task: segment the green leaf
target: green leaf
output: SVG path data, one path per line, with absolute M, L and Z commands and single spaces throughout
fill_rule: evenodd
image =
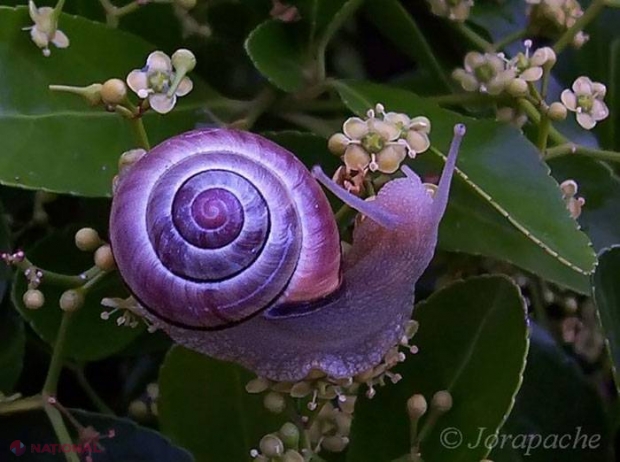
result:
M 548 279 L 580 291 L 585 289 L 583 276 L 593 271 L 596 259 L 586 235 L 577 229 L 577 224 L 568 214 L 557 184 L 549 175 L 549 168 L 540 161 L 536 148 L 515 128 L 492 121 L 473 119 L 442 109 L 428 100 L 407 91 L 377 84 L 336 82 L 335 87 L 346 105 L 354 112 L 361 114 L 380 101 L 390 111 L 403 112 L 411 116 L 426 115 L 432 122 L 431 140 L 436 147 L 446 150 L 453 135 L 453 124 L 464 123 L 468 128 L 460 153 L 455 183 L 463 182 L 469 191 L 479 197 L 495 210 L 496 218 L 501 217 L 531 242 L 530 249 L 534 253 L 525 257 L 516 253 L 512 247 L 498 244 L 500 238 L 492 248 L 488 248 L 477 234 L 483 227 L 474 214 L 462 216 L 458 221 L 448 213 L 446 220 L 453 220 L 454 226 L 441 228 L 440 242 L 444 242 L 449 232 L 450 247 L 510 261 Z M 438 151 L 432 150 L 416 158 L 414 167 L 444 159 Z M 566 266 L 576 274 L 567 276 L 567 271 L 554 271 L 548 257 Z M 548 255 L 545 264 L 539 265 L 540 249 Z M 472 240 L 480 242 L 479 248 L 472 248 Z M 457 186 L 451 198 L 456 198 L 458 190 L 464 191 Z M 436 174 L 440 171 L 434 168 L 429 174 Z M 485 234 L 493 235 L 489 229 Z
M 522 385 L 517 396 L 514 408 L 499 435 L 499 440 L 489 458 L 496 462 L 546 462 L 557 460 L 564 462 L 607 462 L 614 459 L 611 453 L 611 434 L 600 395 L 575 361 L 566 355 L 546 331 L 533 323 L 530 334 L 530 348 Z M 563 449 L 559 446 L 560 442 L 570 445 Z M 494 442 L 489 438 L 489 445 Z
M 100 444 L 104 451 L 91 454 L 93 462 L 194 462 L 192 456 L 186 451 L 174 445 L 166 438 L 154 430 L 142 427 L 127 419 L 108 416 L 76 409 L 68 409 L 72 416 L 84 427 L 91 426 L 101 434 Z M 52 453 L 50 447 L 47 452 L 33 452 L 32 444 L 37 446 L 42 451 L 45 445 L 58 444 L 58 440 L 45 413 L 41 411 L 15 414 L 0 420 L 0 442 L 7 453 L 10 443 L 15 440 L 21 440 L 26 447 L 25 457 L 16 460 L 47 462 L 57 462 L 65 458 L 57 452 Z M 74 428 L 65 420 L 74 442 L 77 444 L 78 439 Z M 109 436 L 110 431 L 114 431 L 113 436 Z M 79 460 L 85 460 L 83 454 Z
M 590 158 L 569 156 L 552 159 L 549 164 L 552 170 L 553 175 L 559 183 L 569 179 L 575 180 L 579 187 L 578 196 L 586 198 L 586 203 L 578 220 L 584 232 L 590 237 L 594 248 L 598 251 L 612 245 L 620 243 L 620 219 L 620 180 L 608 165 Z
M 198 462 L 241 461 L 248 460 L 251 448 L 257 448 L 260 440 L 264 435 L 278 430 L 284 421 L 283 417 L 269 414 L 262 404 L 262 396 L 248 394 L 245 390 L 245 384 L 255 376 L 236 365 L 215 360 L 196 352 L 175 345 L 168 353 L 160 371 L 159 383 L 160 391 L 158 406 L 161 430 L 174 441 L 192 452 Z
M 388 38 L 396 48 L 400 49 L 403 53 L 417 62 L 430 73 L 432 72 L 432 79 L 438 88 L 445 91 L 451 89 L 451 83 L 447 76 L 447 70 L 442 66 L 415 19 L 406 9 L 402 3 L 396 0 L 366 0 L 365 7 L 368 19 L 376 26 L 378 30 Z
M 421 325 L 413 341 L 420 351 L 395 370 L 403 376 L 400 382 L 377 391 L 377 395 L 371 400 L 360 398 L 357 403 L 348 456 L 350 462 L 390 460 L 409 452 L 409 424 L 406 408 L 406 400 L 415 393 L 423 394 L 428 402 L 438 390 L 448 390 L 453 398 L 453 408 L 442 416 L 422 441 L 421 451 L 424 462 L 479 462 L 489 451 L 485 448 L 469 448 L 464 443 L 474 441 L 480 426 L 493 433 L 502 425 L 512 406 L 514 397 L 520 385 L 528 346 L 525 304 L 518 288 L 510 279 L 500 276 L 472 278 L 449 286 L 437 292 L 414 308 L 414 318 Z M 441 434 L 450 430 L 454 438 L 462 437 L 462 443 L 451 449 L 442 445 Z M 447 442 L 456 441 L 444 433 Z
M 115 314 L 106 322 L 99 317 L 104 309 L 100 303 L 103 297 L 127 297 L 126 289 L 116 273 L 112 273 L 95 286 L 88 294 L 84 305 L 73 316 L 67 333 L 64 352 L 67 357 L 81 361 L 93 361 L 108 357 L 124 349 L 145 330 L 142 324 L 135 328 L 117 326 L 115 320 L 120 313 Z M 73 244 L 74 232 L 55 233 L 44 239 L 26 253 L 28 257 L 35 265 L 65 274 L 78 274 L 92 265 L 92 254 L 82 253 Z M 43 291 L 46 301 L 45 305 L 37 310 L 28 309 L 23 305 L 22 296 L 27 288 L 27 282 L 24 276 L 18 272 L 15 278 L 12 290 L 13 303 L 38 335 L 49 344 L 54 344 L 63 313 L 57 303 L 63 291 L 68 288 L 43 282 L 39 289 Z
M 302 89 L 306 81 L 306 58 L 304 54 L 304 43 L 297 27 L 293 24 L 289 24 L 274 20 L 270 20 L 258 26 L 249 36 L 245 44 L 246 50 L 257 69 L 274 85 L 287 92 L 294 92 Z
M 0 393 L 9 394 L 12 390 L 18 379 L 22 371 L 25 348 L 25 335 L 24 324 L 22 320 L 12 308 L 7 298 L 0 306 Z
M 263 135 L 290 151 L 306 165 L 309 169 L 315 165 L 320 165 L 325 169 L 336 169 L 340 164 L 338 157 L 334 155 L 328 150 L 326 140 L 322 137 L 310 133 L 293 131 L 281 131 L 279 132 L 269 132 L 263 133 Z
M 599 256 L 599 262 L 592 279 L 594 297 L 598 310 L 601 322 L 607 341 L 607 347 L 610 352 L 613 363 L 614 374 L 617 388 L 620 392 L 620 382 L 617 375 L 620 371 L 620 287 L 619 283 L 620 267 L 620 246 L 615 246 L 603 250 Z
M 137 147 L 128 121 L 113 113 L 106 112 L 102 107 L 91 108 L 78 96 L 53 92 L 48 89 L 49 84 L 60 84 L 82 86 L 116 77 L 124 79 L 130 71 L 143 66 L 149 53 L 156 48 L 138 37 L 83 18 L 61 15 L 60 28 L 70 37 L 71 45 L 66 49 L 53 48 L 51 57 L 45 58 L 22 28 L 32 25 L 26 8 L 13 8 L 0 7 L 0 61 L 12 64 L 2 68 L 3 95 L 0 110 L 0 137 L 3 141 L 3 152 L 0 158 L 0 184 L 88 196 L 109 196 L 111 192 L 111 181 L 117 170 L 117 161 L 122 152 Z M 162 116 L 150 111 L 143 117 L 153 145 L 175 134 L 195 127 L 196 123 L 205 117 L 202 107 L 221 105 L 224 100 L 193 76 L 195 87 L 190 95 L 180 99 L 176 108 L 168 115 Z

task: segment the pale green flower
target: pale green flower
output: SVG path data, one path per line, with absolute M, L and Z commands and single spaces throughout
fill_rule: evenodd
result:
M 581 76 L 572 84 L 572 91 L 566 88 L 561 94 L 561 101 L 568 110 L 575 112 L 578 123 L 584 128 L 588 130 L 592 129 L 598 121 L 605 119 L 609 115 L 609 111 L 603 100 L 606 93 L 606 86 L 598 82 L 593 82 L 587 77 Z

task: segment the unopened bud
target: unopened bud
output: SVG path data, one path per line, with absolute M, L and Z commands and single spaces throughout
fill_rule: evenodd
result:
M 321 444 L 323 448 L 331 452 L 341 452 L 345 450 L 349 442 L 348 437 L 336 436 L 328 436 L 323 439 Z
M 434 395 L 431 401 L 431 407 L 440 413 L 444 413 L 450 410 L 453 404 L 451 394 L 447 391 L 437 391 Z
M 264 378 L 257 377 L 257 378 L 251 380 L 246 384 L 245 388 L 248 393 L 255 394 L 260 393 L 268 389 L 270 384 L 268 380 Z
M 68 312 L 72 312 L 82 307 L 85 298 L 83 292 L 79 290 L 67 290 L 61 295 L 59 303 L 61 309 Z
M 136 419 L 140 420 L 144 420 L 148 416 L 149 412 L 148 406 L 144 401 L 140 400 L 135 400 L 130 403 L 128 411 L 129 415 Z
M 268 434 L 262 438 L 259 444 L 262 454 L 268 457 L 277 457 L 281 456 L 284 452 L 284 446 L 282 441 L 276 436 L 272 434 Z
M 286 448 L 298 449 L 300 437 L 300 432 L 297 426 L 290 422 L 286 422 L 288 423 L 283 424 L 279 431 L 279 436 Z
M 192 71 L 196 65 L 196 58 L 194 54 L 190 51 L 186 49 L 179 49 L 172 54 L 171 60 L 172 64 L 177 72 L 183 72 L 187 73 Z
M 101 97 L 104 103 L 111 105 L 117 105 L 122 103 L 126 99 L 127 93 L 127 88 L 125 82 L 117 78 L 113 78 L 106 81 L 103 85 L 101 89 Z
M 409 398 L 407 402 L 407 411 L 409 415 L 410 419 L 414 420 L 418 419 L 426 413 L 427 409 L 427 402 L 423 395 L 419 394 L 415 394 Z
M 567 109 L 561 102 L 555 102 L 550 105 L 548 109 L 547 114 L 551 120 L 558 121 L 564 120 L 567 115 Z
M 273 413 L 278 414 L 283 412 L 286 407 L 286 402 L 284 398 L 281 394 L 274 392 L 269 392 L 264 396 L 263 403 L 266 409 Z
M 95 265 L 99 268 L 104 271 L 110 271 L 115 268 L 115 261 L 111 249 L 110 245 L 103 245 L 98 248 L 95 253 L 94 258 Z
M 83 251 L 92 251 L 98 248 L 101 244 L 101 240 L 98 233 L 95 229 L 89 228 L 81 228 L 75 235 L 75 244 L 77 248 Z
M 528 87 L 527 83 L 524 79 L 518 78 L 514 78 L 507 84 L 506 91 L 511 95 L 517 97 L 524 96 L 528 91 Z
M 346 148 L 349 144 L 349 140 L 344 134 L 340 133 L 336 133 L 329 138 L 328 143 L 328 149 L 334 154 L 339 156 L 344 154 Z
M 45 299 L 43 294 L 40 290 L 34 289 L 29 289 L 24 293 L 23 298 L 23 302 L 26 308 L 34 310 L 41 308 L 45 304 Z

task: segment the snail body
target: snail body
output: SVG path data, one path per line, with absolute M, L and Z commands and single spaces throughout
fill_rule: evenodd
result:
M 413 307 L 415 283 L 432 259 L 437 239 L 437 228 L 445 209 L 463 127 L 459 126 L 436 192 L 432 198 L 417 175 L 404 166 L 405 178 L 388 181 L 373 201 L 364 201 L 337 186 L 317 167 L 310 173 L 292 153 L 258 135 L 226 129 L 198 130 L 179 135 L 155 147 L 120 178 L 113 202 L 110 226 L 111 245 L 120 273 L 141 306 L 140 313 L 182 345 L 217 358 L 238 362 L 263 377 L 281 381 L 299 380 L 315 368 L 334 378 L 351 377 L 377 365 L 389 349 L 401 340 Z M 329 204 L 317 180 L 365 217 L 354 228 L 352 248 L 342 257 L 338 232 Z

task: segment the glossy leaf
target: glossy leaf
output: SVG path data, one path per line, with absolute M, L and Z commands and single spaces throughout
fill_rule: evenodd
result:
M 285 91 L 292 92 L 299 90 L 304 86 L 306 79 L 306 59 L 304 55 L 304 43 L 297 27 L 293 24 L 289 24 L 274 20 L 269 20 L 259 26 L 249 35 L 245 45 L 248 54 L 256 67 L 272 84 Z
M 91 426 L 101 434 L 100 444 L 103 451 L 90 454 L 93 462 L 194 462 L 192 456 L 186 451 L 174 445 L 166 438 L 154 430 L 139 426 L 127 419 L 112 417 L 76 409 L 68 409 L 72 416 L 84 427 Z M 15 414 L 0 420 L 0 442 L 4 451 L 9 455 L 9 446 L 12 441 L 19 440 L 26 445 L 26 452 L 18 459 L 11 455 L 15 460 L 47 462 L 56 462 L 65 458 L 56 450 L 54 454 L 50 446 L 46 452 L 33 452 L 32 444 L 36 446 L 42 451 L 46 445 L 58 444 L 58 440 L 45 413 L 40 410 L 26 413 Z M 75 430 L 68 421 L 65 421 L 76 445 L 78 440 Z M 109 436 L 109 431 L 113 431 L 113 437 Z M 80 460 L 86 460 L 83 454 Z
M 540 255 L 539 249 L 578 274 L 565 279 L 566 271 L 548 271 L 553 265 L 537 265 L 537 259 L 530 256 L 523 258 L 516 254 L 512 248 L 507 246 L 496 246 L 489 248 L 485 245 L 472 249 L 471 240 L 480 238 L 473 233 L 479 232 L 482 226 L 470 227 L 475 218 L 475 214 L 464 216 L 450 228 L 442 227 L 441 242 L 445 240 L 444 233 L 450 233 L 451 247 L 465 248 L 480 254 L 515 262 L 525 268 L 546 278 L 581 291 L 585 288 L 583 282 L 574 280 L 593 271 L 595 256 L 587 236 L 578 230 L 576 222 L 571 219 L 561 198 L 561 194 L 557 184 L 549 175 L 549 168 L 540 161 L 535 147 L 514 128 L 491 121 L 471 119 L 440 108 L 431 102 L 410 92 L 378 84 L 339 82 L 335 85 L 347 107 L 360 115 L 380 101 L 388 110 L 405 112 L 411 116 L 426 115 L 432 122 L 431 142 L 439 148 L 445 151 L 453 135 L 454 123 L 465 123 L 468 131 L 462 146 L 456 174 L 457 180 L 466 183 L 467 188 L 493 208 L 498 216 L 503 218 L 528 239 L 536 256 Z M 444 158 L 436 150 L 418 156 L 419 162 L 431 162 Z M 439 170 L 430 173 L 437 174 Z
M 368 19 L 377 27 L 377 29 L 392 42 L 394 46 L 425 68 L 427 72 L 432 71 L 432 82 L 439 89 L 445 91 L 450 89 L 452 83 L 448 76 L 449 72 L 444 69 L 423 33 L 416 20 L 406 9 L 403 3 L 396 0 L 367 0 L 364 4 Z
M 620 245 L 603 250 L 599 256 L 599 262 L 596 271 L 593 276 L 594 297 L 598 310 L 601 322 L 607 341 L 607 346 L 611 354 L 616 382 L 616 386 L 620 391 L 620 383 L 618 380 L 618 373 L 620 370 Z
M 586 203 L 578 220 L 584 232 L 590 237 L 594 248 L 598 251 L 606 247 L 620 243 L 620 187 L 620 180 L 608 165 L 599 161 L 582 157 L 566 156 L 549 161 L 553 175 L 559 183 L 571 178 L 577 182 L 579 188 L 577 196 L 585 198 Z
M 78 310 L 72 318 L 66 337 L 64 350 L 67 357 L 83 361 L 92 361 L 105 358 L 124 349 L 145 330 L 142 322 L 135 328 L 117 326 L 115 321 L 120 313 L 111 316 L 107 322 L 100 318 L 102 311 L 111 309 L 102 307 L 100 303 L 103 297 L 127 297 L 127 292 L 117 275 L 114 273 L 107 276 L 88 293 L 84 306 Z M 78 274 L 92 265 L 92 254 L 81 253 L 73 244 L 73 232 L 52 234 L 30 250 L 26 250 L 27 257 L 35 264 L 47 269 L 68 274 Z M 22 296 L 26 289 L 26 278 L 18 272 L 13 283 L 12 294 L 13 302 L 22 315 L 40 337 L 49 344 L 54 344 L 63 313 L 57 304 L 62 292 L 68 288 L 44 282 L 39 288 L 43 291 L 46 301 L 45 305 L 37 310 L 28 309 L 23 305 Z
M 0 305 L 0 392 L 6 395 L 11 392 L 19 377 L 22 370 L 25 347 L 25 332 L 23 320 L 19 316 L 12 308 L 8 299 Z
M 513 400 L 520 385 L 528 346 L 525 304 L 517 286 L 504 276 L 474 278 L 453 284 L 437 292 L 414 308 L 414 318 L 421 326 L 412 341 L 420 351 L 395 370 L 404 377 L 395 385 L 390 384 L 379 390 L 373 400 L 361 399 L 357 403 L 348 458 L 350 462 L 389 460 L 396 458 L 409 451 L 409 423 L 406 411 L 406 400 L 415 393 L 422 393 L 429 402 L 435 391 L 448 390 L 453 398 L 453 408 L 441 417 L 431 431 L 422 441 L 421 452 L 424 462 L 479 462 L 489 451 L 485 448 L 468 448 L 466 443 L 474 441 L 479 428 L 484 427 L 491 435 L 501 426 L 513 405 Z M 460 433 L 462 443 L 450 448 L 442 445 L 442 436 L 452 428 L 458 430 L 452 434 L 456 439 L 448 439 L 448 444 L 457 440 Z
M 523 383 L 517 396 L 514 408 L 500 433 L 498 442 L 488 439 L 489 446 L 495 446 L 489 458 L 496 462 L 548 462 L 554 460 L 565 462 L 606 462 L 614 460 L 611 451 L 611 437 L 602 401 L 597 391 L 583 373 L 576 361 L 567 356 L 545 330 L 533 323 L 530 335 L 530 348 Z
M 67 49 L 52 49 L 51 57 L 45 58 L 22 28 L 31 24 L 26 8 L 12 8 L 0 7 L 0 61 L 12 64 L 2 68 L 2 102 L 0 106 L 0 137 L 3 141 L 3 153 L 0 157 L 0 183 L 24 188 L 41 189 L 86 196 L 109 196 L 111 192 L 111 179 L 116 174 L 118 157 L 123 151 L 137 147 L 129 123 L 116 114 L 107 112 L 100 107 L 91 108 L 78 96 L 53 92 L 48 89 L 49 84 L 60 84 L 82 86 L 114 77 L 124 78 L 132 70 L 143 66 L 148 55 L 156 48 L 137 36 L 81 18 L 63 15 L 60 20 L 60 28 L 69 36 L 71 43 Z M 181 99 L 174 111 L 164 117 L 151 111 L 145 115 L 144 120 L 153 144 L 182 131 L 193 128 L 198 121 L 206 121 L 202 106 L 211 104 L 212 108 L 223 100 L 193 75 L 195 87 L 191 94 Z
M 198 462 L 241 461 L 248 460 L 251 448 L 257 448 L 261 437 L 266 434 L 278 430 L 284 421 L 285 417 L 269 414 L 262 404 L 262 396 L 248 394 L 245 390 L 245 385 L 254 376 L 236 365 L 215 360 L 177 345 L 170 350 L 161 368 L 159 382 L 160 392 L 158 404 L 161 431 L 178 444 L 190 450 Z

